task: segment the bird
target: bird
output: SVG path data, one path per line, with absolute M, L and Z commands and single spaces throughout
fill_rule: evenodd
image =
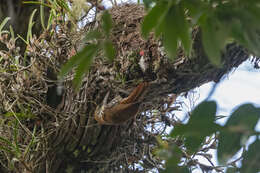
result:
M 107 102 L 109 95 L 109 91 L 106 95 L 103 100 L 103 102 L 101 106 L 97 106 L 94 117 L 97 122 L 101 125 L 120 125 L 126 122 L 131 119 L 135 119 L 137 113 L 142 102 L 142 99 L 147 90 L 149 83 L 147 82 L 142 82 L 131 92 L 129 96 L 123 99 L 118 102 L 113 102 L 112 105 L 107 104 Z

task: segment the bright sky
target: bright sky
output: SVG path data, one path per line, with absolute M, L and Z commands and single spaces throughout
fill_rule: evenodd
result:
M 253 65 L 250 61 L 246 61 L 237 68 L 223 78 L 217 87 L 214 93 L 209 100 L 214 100 L 218 103 L 218 108 L 217 115 L 223 115 L 228 116 L 239 106 L 246 103 L 252 103 L 256 106 L 260 107 L 260 93 L 259 91 L 260 87 L 260 83 L 258 79 L 260 79 L 260 69 L 253 69 Z M 195 104 L 198 104 L 205 99 L 208 95 L 214 83 L 212 82 L 204 85 L 196 89 L 195 98 L 197 99 Z M 216 154 L 214 150 L 210 151 L 213 155 L 213 162 L 216 163 Z M 198 159 L 203 163 L 209 165 L 208 160 L 201 158 Z M 221 124 L 224 124 L 228 118 L 217 121 Z M 192 172 L 195 173 L 201 173 L 201 170 L 198 169 Z M 260 121 L 256 128 L 260 132 Z M 254 138 L 250 138 L 250 143 L 254 142 Z M 186 98 L 186 104 L 189 105 L 188 101 Z M 180 117 L 184 117 L 181 114 Z
M 260 91 L 259 93 L 260 85 L 260 81 L 257 79 L 260 79 L 260 69 L 254 69 L 253 64 L 249 61 L 247 61 L 242 64 L 236 69 L 232 72 L 227 75 L 219 84 L 214 93 L 209 100 L 213 100 L 217 101 L 218 106 L 218 110 L 217 115 L 230 115 L 232 111 L 242 104 L 248 103 L 252 103 L 256 106 L 260 107 Z M 202 101 L 207 97 L 210 90 L 213 84 L 213 82 L 200 86 L 199 91 L 200 96 L 197 102 L 198 103 Z M 221 124 L 225 122 L 226 121 L 221 121 Z M 257 129 L 260 130 L 260 128 Z

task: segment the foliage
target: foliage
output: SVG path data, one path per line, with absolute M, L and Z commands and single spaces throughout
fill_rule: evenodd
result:
M 102 16 L 102 31 L 95 30 L 90 32 L 86 35 L 86 40 L 95 42 L 96 43 L 91 43 L 81 50 L 78 54 L 71 58 L 68 62 L 61 70 L 60 74 L 61 76 L 65 76 L 74 66 L 77 66 L 74 80 L 76 88 L 80 86 L 83 76 L 90 68 L 91 63 L 95 55 L 102 49 L 103 49 L 105 54 L 107 58 L 111 61 L 114 59 L 115 55 L 115 50 L 113 46 L 111 41 L 109 39 L 109 34 L 112 27 L 112 20 L 109 13 L 105 11 Z
M 165 45 L 172 58 L 175 58 L 178 45 L 181 44 L 188 56 L 191 52 L 191 34 L 192 28 L 199 26 L 202 30 L 203 47 L 211 62 L 216 65 L 221 65 L 221 54 L 224 50 L 225 45 L 230 42 L 237 42 L 247 48 L 252 53 L 259 56 L 260 54 L 258 47 L 260 42 L 258 34 L 260 27 L 258 20 L 259 12 L 259 1 L 255 0 L 246 1 L 240 0 L 230 0 L 224 1 L 208 0 L 204 1 L 200 0 L 192 0 L 188 1 L 184 0 L 171 0 L 167 1 L 163 0 L 159 1 L 150 0 L 146 0 L 145 3 L 148 8 L 154 3 L 156 3 L 151 9 L 144 20 L 142 30 L 144 36 L 147 37 L 150 31 L 154 30 L 157 36 L 163 35 Z
M 192 153 L 197 151 L 201 143 L 204 141 L 205 137 L 210 135 L 220 129 L 218 125 L 214 123 L 216 111 L 216 103 L 214 102 L 202 102 L 201 104 L 196 107 L 190 116 L 191 117 L 188 123 L 189 124 L 175 126 L 174 129 L 171 134 L 171 137 L 175 138 L 179 135 L 181 135 L 185 136 L 185 140 L 184 144 L 188 148 L 186 149 Z
M 212 101 L 204 101 L 195 108 L 192 112 L 188 123 L 174 127 L 169 138 L 184 138 L 184 143 L 180 146 L 172 145 L 165 147 L 161 147 L 161 150 L 168 150 L 171 154 L 167 156 L 166 172 L 171 172 L 180 169 L 176 167 L 179 163 L 184 163 L 180 159 L 184 157 L 187 160 L 186 165 L 190 165 L 187 162 L 193 162 L 194 166 L 198 164 L 203 171 L 215 169 L 218 172 L 222 172 L 221 168 L 212 166 L 212 167 L 203 168 L 200 163 L 192 159 L 195 155 L 203 150 L 203 146 L 205 143 L 206 137 L 217 133 L 218 144 L 217 149 L 218 160 L 222 167 L 230 167 L 229 172 L 232 169 L 239 170 L 242 172 L 258 172 L 260 169 L 258 164 L 259 162 L 259 152 L 257 149 L 259 146 L 259 132 L 255 131 L 256 124 L 260 118 L 260 108 L 257 108 L 251 104 L 244 104 L 237 108 L 230 116 L 224 126 L 220 126 L 215 123 L 216 113 L 216 103 Z M 250 136 L 254 136 L 255 135 L 256 139 L 253 144 L 251 144 L 247 150 L 244 150 L 240 157 L 232 161 L 233 156 L 242 148 L 245 148 L 247 142 Z M 239 169 L 236 165 L 236 162 L 240 161 L 243 157 L 242 165 Z M 176 150 L 183 153 L 183 155 L 176 155 Z

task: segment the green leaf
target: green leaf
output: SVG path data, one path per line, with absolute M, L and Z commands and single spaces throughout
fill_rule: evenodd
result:
M 116 54 L 116 50 L 115 50 L 113 45 L 111 41 L 109 40 L 105 40 L 104 45 L 105 56 L 111 61 L 113 61 L 114 57 L 115 59 Z
M 236 40 L 242 45 L 248 48 L 248 44 L 244 36 L 245 34 L 243 30 L 243 29 L 242 25 L 240 21 L 236 19 L 233 19 L 230 24 L 231 32 L 231 36 Z
M 108 36 L 113 25 L 113 22 L 111 16 L 108 11 L 105 11 L 102 16 L 102 28 L 104 31 L 106 35 L 107 36 Z
M 173 17 L 174 15 L 175 17 L 175 7 L 171 7 L 173 8 L 170 8 L 164 20 L 165 20 L 165 31 L 163 36 L 163 40 L 164 46 L 166 50 L 166 51 L 169 55 L 172 60 L 176 57 L 178 44 L 178 34 L 174 28 L 175 27 L 175 23 Z
M 251 15 L 254 19 L 252 22 L 255 22 L 255 20 L 259 20 L 260 12 L 259 8 L 259 4 L 258 3 L 260 2 L 252 2 L 256 4 L 252 5 L 252 3 L 248 4 L 246 10 L 247 8 L 247 10 Z M 255 24 L 259 26 L 259 23 L 257 23 Z M 256 0 L 252 0 L 254 1 Z
M 243 7 L 232 8 L 232 10 L 231 11 L 229 7 L 229 12 L 226 12 L 230 19 L 226 25 L 226 26 L 231 28 L 231 34 L 234 39 L 236 39 L 237 42 L 242 45 L 255 55 L 260 55 L 259 46 L 260 46 L 259 29 L 260 31 L 259 16 L 259 7 L 257 7 L 257 5 L 252 4 L 245 7 L 241 6 Z M 245 8 L 242 11 L 241 8 Z M 227 18 L 225 14 L 224 16 L 226 18 Z
M 178 41 L 181 41 L 182 44 L 186 53 L 188 54 L 190 53 L 191 45 L 191 41 L 190 28 L 187 22 L 184 12 L 184 7 L 183 9 L 181 5 L 173 5 L 168 11 L 168 12 L 165 18 L 164 17 L 165 23 L 161 21 L 161 25 L 159 25 L 156 29 L 156 35 L 159 35 L 160 31 L 164 31 L 164 45 L 168 54 L 169 54 L 172 59 L 176 57 L 178 45 Z
M 10 140 L 9 140 L 5 138 L 0 136 L 0 139 L 1 143 L 6 143 L 5 147 L 6 146 L 7 146 L 13 149 L 15 148 L 15 147 Z
M 260 116 L 260 111 L 251 104 L 245 104 L 241 106 L 235 111 L 234 111 L 227 122 L 224 127 L 225 130 L 221 131 L 221 132 L 219 136 L 218 155 L 218 159 L 221 164 L 223 164 L 239 150 L 243 145 L 241 142 L 242 139 L 247 138 L 254 133 L 254 129 L 258 120 Z
M 17 34 L 18 38 L 20 38 L 24 43 L 28 45 L 30 43 L 24 39 L 21 35 Z
M 32 37 L 32 28 L 34 24 L 33 19 L 34 16 L 37 10 L 36 8 L 35 11 L 34 9 L 30 17 L 28 26 L 27 37 L 26 36 L 27 42 L 29 42 Z
M 254 55 L 259 56 L 260 56 L 260 49 L 259 51 L 260 41 L 259 34 L 255 29 L 247 27 L 248 28 L 244 30 L 246 31 L 245 33 L 245 37 L 247 41 L 248 45 L 248 49 L 252 52 L 253 52 Z
M 203 1 L 194 0 L 191 0 L 187 1 L 182 1 L 182 2 L 187 10 L 188 10 L 188 13 L 191 18 L 191 20 L 193 24 L 197 24 L 198 19 L 200 18 L 203 13 L 205 13 L 205 9 L 207 9 L 206 3 L 201 2 Z
M 258 120 L 260 117 L 260 113 L 259 111 L 254 105 L 250 104 L 246 104 L 242 105 L 234 111 L 230 117 L 225 125 L 227 127 L 233 127 L 231 126 L 239 127 L 241 131 L 239 132 L 247 133 L 245 132 L 253 133 Z
M 251 11 L 248 11 L 248 9 L 253 9 L 251 8 L 247 8 L 247 10 L 246 10 L 240 11 L 239 12 L 240 15 L 237 14 L 237 18 L 239 19 L 243 27 L 240 31 L 244 33 L 244 37 L 247 42 L 247 48 L 251 51 L 256 55 L 260 55 L 259 47 L 260 45 L 260 40 L 259 35 L 260 25 L 258 21 L 259 21 L 259 16 L 256 17 Z M 258 14 L 260 12 L 258 12 L 254 14 Z
M 238 172 L 237 168 L 228 168 L 226 172 L 227 173 L 237 173 Z
M 210 102 L 204 101 L 195 108 L 191 115 L 191 117 L 188 123 L 189 124 L 176 126 L 171 133 L 171 137 L 175 137 L 179 135 L 183 135 L 185 138 L 185 145 L 190 152 L 195 152 L 204 140 L 206 136 L 208 136 L 217 131 L 220 129 L 220 126 L 214 123 L 215 119 L 216 111 L 216 107 L 217 107 L 215 102 L 211 101 Z
M 143 0 L 143 1 L 145 8 L 147 8 L 151 7 L 154 1 L 152 0 Z M 139 1 L 141 0 L 137 0 Z M 138 2 L 138 4 L 139 4 L 139 3 Z
M 164 17 L 167 12 L 167 6 L 168 4 L 162 1 L 159 1 L 150 11 L 144 18 L 141 28 L 142 34 L 145 37 L 143 38 L 148 38 L 149 33 L 153 30 L 152 29 L 156 27 L 156 26 L 160 26 L 161 23 Z
M 52 24 L 54 17 L 56 14 L 55 10 L 53 9 L 51 10 L 50 11 L 49 18 L 48 19 L 47 30 L 49 30 Z
M 241 137 L 242 135 L 239 133 L 232 133 L 228 131 L 222 131 L 219 136 L 219 141 L 217 153 L 218 157 L 218 160 L 220 164 L 225 164 L 227 160 L 231 158 L 241 147 L 240 143 Z
M 0 151 L 5 151 L 11 154 L 14 154 L 12 150 L 10 148 L 2 146 L 0 146 Z
M 67 12 L 71 14 L 71 10 L 69 6 L 68 5 L 67 1 L 63 0 L 59 0 L 54 2 L 57 2 L 58 6 L 61 7 L 61 8 L 66 10 Z
M 12 26 L 10 24 L 9 29 L 11 36 L 11 37 L 14 41 L 16 39 L 15 36 L 14 31 Z M 1 34 L 1 30 L 0 32 Z
M 98 45 L 90 44 L 92 45 L 85 46 L 87 47 L 83 48 L 87 50 L 85 56 L 80 58 L 81 60 L 79 64 L 76 69 L 76 73 L 73 82 L 76 88 L 77 89 L 78 89 L 80 85 L 85 73 L 89 70 L 92 63 L 92 61 L 95 55 L 98 51 Z
M 6 24 L 11 18 L 9 17 L 7 17 L 1 22 L 0 27 L 0 35 L 1 33 L 3 28 Z
M 250 145 L 248 151 L 244 153 L 243 157 L 242 166 L 240 170 L 240 172 L 251 173 L 255 173 L 260 171 L 260 155 L 259 151 L 260 145 L 260 141 L 257 139 L 254 143 Z
M 165 32 L 163 39 L 163 44 L 167 53 L 172 60 L 174 60 L 176 56 L 177 52 L 177 44 L 178 42 L 176 33 L 174 31 L 172 32 Z
M 44 30 L 46 30 L 45 23 L 45 19 L 44 6 L 42 5 L 40 5 L 40 13 L 41 25 Z M 41 3 L 44 3 L 44 0 L 41 0 Z
M 86 48 L 87 46 L 78 53 L 74 56 L 70 58 L 68 62 L 62 67 L 60 72 L 59 77 L 62 78 L 68 73 L 77 65 L 80 63 L 78 62 L 81 62 L 84 57 L 84 56 L 88 50 Z
M 227 34 L 227 30 L 223 30 L 223 26 L 219 23 L 217 18 L 210 16 L 212 17 L 204 17 L 204 19 L 202 23 L 201 22 L 202 34 L 202 38 L 203 46 L 204 50 L 212 64 L 217 65 L 215 66 L 220 66 L 221 62 L 221 53 L 222 49 L 225 45 L 224 44 L 226 40 Z
M 185 10 L 181 5 L 177 6 L 176 7 L 174 10 L 175 12 L 175 15 L 172 16 L 172 19 L 174 23 L 174 28 L 172 28 L 172 30 L 176 30 L 176 32 L 181 41 L 182 44 L 186 53 L 188 54 L 190 53 L 191 45 L 191 40 L 190 27 L 186 19 L 185 12 L 186 8 Z
M 155 31 L 155 37 L 157 37 L 157 38 L 165 31 L 166 25 L 166 20 L 161 20 L 161 22 L 156 26 Z
M 36 142 L 35 138 L 37 138 L 35 136 L 37 127 L 35 124 L 33 131 L 33 133 L 31 135 L 31 139 L 28 145 L 27 145 L 25 150 L 23 154 L 23 156 L 25 159 L 31 150 L 34 144 L 35 146 Z
M 77 65 L 81 63 L 86 58 L 86 55 L 90 54 L 88 52 L 94 49 L 96 49 L 96 45 L 92 44 L 88 44 L 90 45 L 85 46 L 81 51 L 74 56 L 70 58 L 70 60 L 62 67 L 60 72 L 59 77 L 62 78 L 68 73 Z
M 102 32 L 101 34 L 98 30 L 95 30 L 91 31 L 86 34 L 85 41 L 94 40 L 92 39 L 97 39 L 97 40 L 102 38 Z
M 39 2 L 35 1 L 23 1 L 23 4 L 33 4 L 42 5 L 47 7 L 52 8 L 52 6 L 46 3 Z
M 179 163 L 182 156 L 182 152 L 181 151 L 177 146 L 173 146 L 173 148 L 171 152 L 172 152 L 172 156 L 168 159 L 167 160 L 166 165 L 166 169 L 161 173 L 171 173 L 175 172 L 182 173 L 189 173 L 189 172 L 188 168 L 179 166 L 178 163 Z
M 19 148 L 18 133 L 19 133 L 18 128 L 18 120 L 16 120 L 13 128 L 13 140 L 15 144 L 14 147 L 15 145 L 14 151 L 15 149 L 15 153 L 17 156 L 21 154 L 20 148 Z

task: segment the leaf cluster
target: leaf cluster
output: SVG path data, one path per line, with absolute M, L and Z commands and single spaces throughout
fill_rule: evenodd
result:
M 175 126 L 170 135 L 169 138 L 180 138 L 184 141 L 182 146 L 176 146 L 176 145 L 169 147 L 171 153 L 177 153 L 175 150 L 185 152 L 181 155 L 172 154 L 167 160 L 166 168 L 165 172 L 174 172 L 180 169 L 178 165 L 181 163 L 181 158 L 190 156 L 190 162 L 198 152 L 202 150 L 206 138 L 215 134 L 217 137 L 218 144 L 216 148 L 219 163 L 224 167 L 230 167 L 229 171 L 238 170 L 242 172 L 256 172 L 260 170 L 260 168 L 258 164 L 260 160 L 258 148 L 260 147 L 259 138 L 259 133 L 255 129 L 257 123 L 260 117 L 260 109 L 250 104 L 245 104 L 240 106 L 233 112 L 223 127 L 215 123 L 217 106 L 214 101 L 204 101 L 195 108 L 192 112 L 188 123 Z M 245 148 L 246 144 L 250 136 L 253 136 L 256 135 L 256 140 L 250 145 L 248 150 L 245 150 L 239 158 L 234 161 L 230 161 L 241 148 Z M 242 165 L 239 169 L 235 163 L 243 158 Z M 207 168 L 208 169 L 217 169 L 217 167 Z M 200 163 L 196 162 L 195 165 Z M 187 173 L 187 170 L 183 171 Z
M 151 4 L 155 4 L 149 11 L 143 22 L 142 31 L 143 36 L 147 38 L 150 32 L 154 30 L 156 37 L 162 35 L 164 44 L 167 51 L 170 55 L 170 57 L 175 58 L 177 50 L 179 46 L 183 47 L 187 55 L 191 54 L 192 36 L 191 32 L 194 27 L 200 27 L 202 31 L 202 39 L 204 50 L 212 64 L 219 66 L 221 65 L 221 56 L 227 43 L 233 42 L 237 42 L 249 50 L 255 55 L 260 55 L 259 48 L 259 31 L 260 27 L 259 23 L 260 9 L 258 0 L 251 0 L 247 1 L 239 0 L 228 0 L 224 1 L 208 0 L 164 0 L 158 1 L 150 0 L 146 0 L 145 3 L 147 7 L 153 6 Z
M 111 40 L 109 38 L 110 32 L 112 28 L 113 24 L 110 14 L 106 10 L 102 15 L 101 20 L 102 24 L 101 27 L 102 31 L 99 31 L 98 29 L 91 31 L 86 34 L 85 41 L 91 42 L 85 46 L 80 52 L 71 58 L 70 59 L 62 68 L 60 74 L 61 77 L 65 76 L 70 71 L 76 66 L 76 70 L 75 74 L 74 83 L 77 89 L 80 85 L 83 77 L 86 72 L 90 69 L 91 65 L 92 62 L 95 56 L 96 55 L 102 50 L 104 50 L 105 56 L 111 61 L 113 60 L 116 54 L 114 47 Z

